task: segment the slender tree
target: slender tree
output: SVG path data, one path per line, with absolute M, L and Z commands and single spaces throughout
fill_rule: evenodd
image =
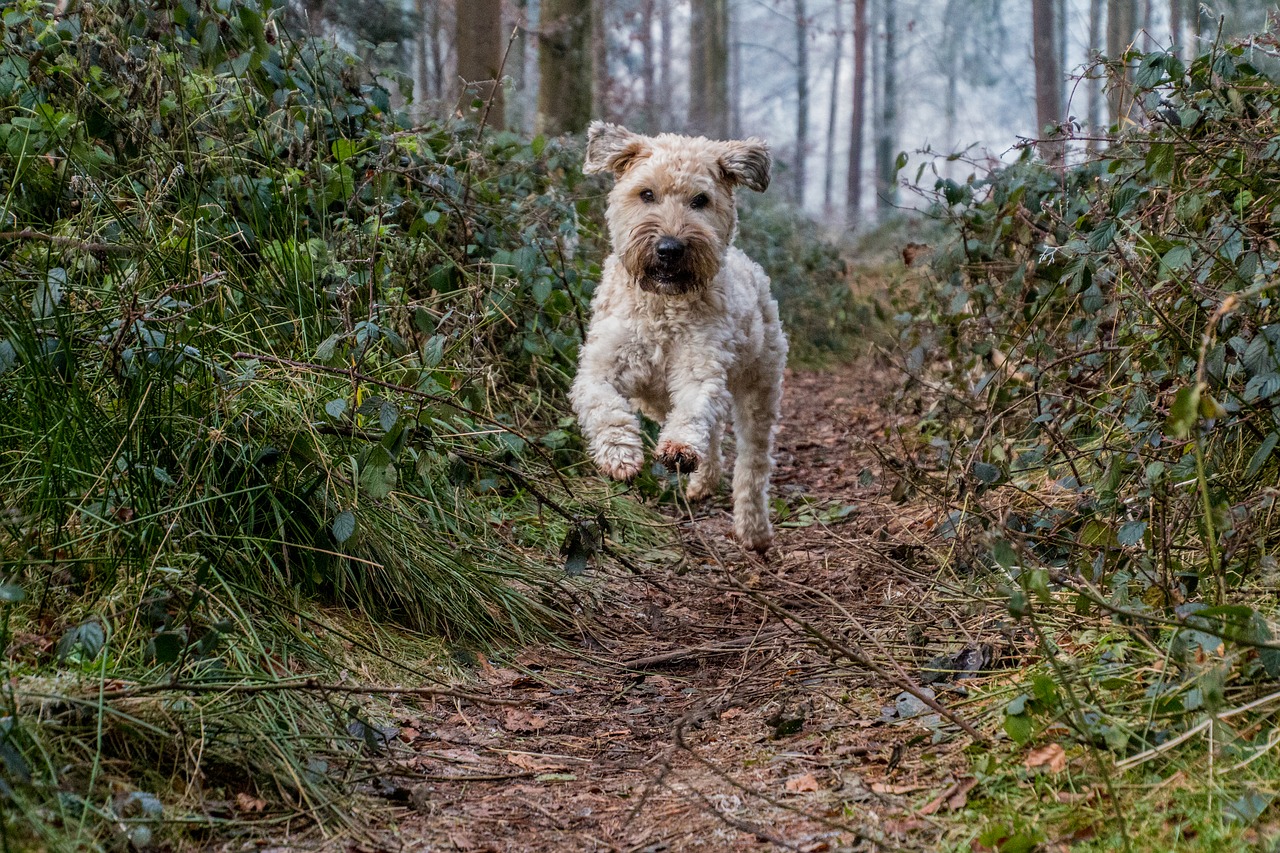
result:
M 1103 0 L 1090 0 L 1088 48 L 1090 68 L 1086 82 L 1087 88 L 1087 117 L 1088 135 L 1085 149 L 1091 153 L 1099 147 L 1098 137 L 1102 130 L 1101 106 L 1102 94 L 1102 81 L 1095 66 L 1101 51 Z
M 853 18 L 852 23 L 853 43 L 852 108 L 846 206 L 846 221 L 851 228 L 856 228 L 860 223 L 860 208 L 862 193 L 862 171 L 865 99 L 867 22 L 867 0 L 853 0 Z
M 877 119 L 875 152 L 877 183 L 877 209 L 883 211 L 893 206 L 896 200 L 896 156 L 894 150 L 897 143 L 897 76 L 898 72 L 896 6 L 895 0 L 886 0 L 883 5 L 884 44 L 883 49 L 882 88 L 880 98 L 880 111 Z
M 834 16 L 834 49 L 831 78 L 831 87 L 827 128 L 824 186 L 824 210 L 829 216 L 832 212 L 835 169 L 835 144 L 842 51 L 843 31 L 841 23 L 841 11 L 844 0 L 833 0 Z
M 643 93 L 643 116 L 645 129 L 650 132 L 658 130 L 655 51 L 653 36 L 656 18 L 655 0 L 641 0 L 639 8 L 639 45 L 641 52 L 641 82 Z
M 1060 75 L 1061 71 L 1056 49 L 1055 6 L 1054 0 L 1032 0 L 1034 67 L 1038 131 L 1041 137 L 1040 148 L 1042 157 L 1051 164 L 1061 164 L 1064 160 L 1064 144 L 1061 138 L 1046 137 L 1046 129 L 1061 122 L 1062 83 Z
M 611 84 L 608 63 L 608 32 L 606 18 L 609 4 L 608 0 L 592 0 L 591 16 L 592 88 L 593 116 L 606 120 L 612 120 L 611 102 Z
M 1133 39 L 1136 27 L 1137 0 L 1107 0 L 1107 58 L 1113 62 L 1120 61 Z M 1113 124 L 1119 125 L 1132 108 L 1132 73 L 1126 62 L 1124 73 L 1117 79 L 1111 81 L 1108 96 L 1110 119 Z
M 728 0 L 691 0 L 690 62 L 690 100 L 688 121 L 690 130 L 713 138 L 726 138 L 729 134 L 728 51 Z
M 467 0 L 456 5 L 455 43 L 457 47 L 457 73 L 464 86 L 463 99 L 477 98 L 487 104 L 487 124 L 495 129 L 505 126 L 503 93 L 500 79 L 505 43 L 502 32 L 501 0 Z
M 431 41 L 431 31 L 429 27 L 429 12 L 430 0 L 415 0 L 414 13 L 414 23 L 416 27 L 416 36 L 414 40 L 414 115 L 419 122 L 427 117 L 426 104 L 431 95 L 429 48 Z
M 803 207 L 806 182 L 806 160 L 808 148 L 809 122 L 808 22 L 805 0 L 794 0 L 796 51 L 796 79 L 797 113 L 794 196 L 797 205 Z
M 1169 0 L 1169 12 L 1171 39 L 1171 51 L 1174 56 L 1181 58 L 1183 41 L 1183 0 Z
M 674 52 L 672 42 L 672 0 L 657 0 L 659 7 L 660 32 L 659 49 L 659 63 L 660 81 L 658 85 L 659 99 L 659 125 L 664 129 L 676 129 L 666 127 L 673 119 L 672 94 L 672 72 Z
M 541 9 L 538 64 L 540 81 L 535 129 L 540 133 L 558 134 L 578 132 L 585 129 L 591 118 L 592 99 L 591 42 L 591 0 L 542 0 Z M 462 0 L 462 6 L 471 0 Z

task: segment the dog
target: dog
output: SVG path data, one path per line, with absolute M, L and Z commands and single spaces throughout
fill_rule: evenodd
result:
M 788 346 L 766 273 L 733 244 L 737 230 L 735 191 L 742 186 L 762 193 L 770 182 L 771 156 L 767 144 L 759 139 L 720 141 L 670 134 L 647 136 L 598 120 L 590 125 L 583 172 L 614 175 L 606 216 L 611 249 L 592 303 L 592 314 L 570 398 L 595 463 L 608 478 L 628 482 L 639 473 L 645 459 L 636 409 L 662 424 L 655 457 L 669 470 L 691 474 L 685 494 L 692 502 L 709 497 L 718 489 L 722 467 L 721 440 L 731 413 L 738 450 L 733 477 L 734 536 L 743 547 L 764 553 L 772 541 L 768 499 L 774 432 L 780 416 L 780 396 Z

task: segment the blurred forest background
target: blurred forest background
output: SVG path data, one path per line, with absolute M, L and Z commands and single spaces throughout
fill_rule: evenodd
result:
M 1101 57 L 1120 57 L 1127 51 L 1165 50 L 1189 60 L 1220 40 L 1263 31 L 1274 5 L 1244 0 L 1036 0 L 523 0 L 371 0 L 306 0 L 290 6 L 290 22 L 302 32 L 333 37 L 388 76 L 418 118 L 441 117 L 457 109 L 484 111 L 491 80 L 505 80 L 488 111 L 487 123 L 532 135 L 581 132 L 592 117 L 619 122 L 639 131 L 696 133 L 722 138 L 756 135 L 769 139 L 779 163 L 774 187 L 805 209 L 855 225 L 878 218 L 899 203 L 894 182 L 899 152 L 930 151 L 944 155 L 938 171 L 950 177 L 1013 155 L 1016 141 L 1037 138 L 1046 127 L 1072 122 L 1073 153 L 1082 153 L 1110 127 L 1140 113 L 1121 85 L 1104 92 Z

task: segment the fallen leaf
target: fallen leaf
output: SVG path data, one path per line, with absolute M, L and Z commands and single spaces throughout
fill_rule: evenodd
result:
M 976 778 L 968 777 L 957 781 L 941 794 L 922 808 L 918 814 L 925 816 L 931 815 L 941 810 L 956 811 L 962 809 L 967 803 L 967 794 L 977 783 Z
M 402 727 L 399 734 L 400 739 L 406 743 L 411 743 L 419 737 L 420 733 L 416 728 L 410 727 Z
M 502 725 L 506 730 L 516 732 L 532 732 L 537 731 L 547 726 L 549 721 L 545 718 L 531 712 L 515 708 L 507 709 Z
M 567 766 L 564 762 L 549 756 L 538 755 L 526 753 L 510 753 L 506 756 L 508 762 L 517 767 L 537 773 L 565 770 Z
M 785 789 L 790 792 L 796 793 L 813 792 L 820 790 L 820 785 L 815 776 L 811 773 L 807 773 L 787 780 L 785 784 Z
M 873 793 L 897 795 L 914 792 L 922 789 L 926 786 L 922 784 L 907 783 L 903 784 L 879 783 L 874 783 L 870 786 Z
M 1066 768 L 1067 760 L 1064 748 L 1059 743 L 1053 743 L 1031 750 L 1024 761 L 1024 766 L 1028 769 L 1043 768 L 1054 774 L 1062 772 Z
M 266 801 L 245 792 L 238 792 L 236 795 L 236 805 L 238 810 L 244 812 L 260 812 L 264 811 L 267 805 Z

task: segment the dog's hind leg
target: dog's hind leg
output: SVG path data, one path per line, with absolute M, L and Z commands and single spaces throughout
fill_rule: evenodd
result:
M 769 548 L 773 534 L 769 519 L 769 480 L 773 465 L 773 431 L 780 417 L 781 376 L 766 375 L 757 377 L 757 381 L 741 389 L 734 397 L 734 425 L 737 449 L 733 480 L 734 531 L 738 542 L 747 549 L 763 552 Z

